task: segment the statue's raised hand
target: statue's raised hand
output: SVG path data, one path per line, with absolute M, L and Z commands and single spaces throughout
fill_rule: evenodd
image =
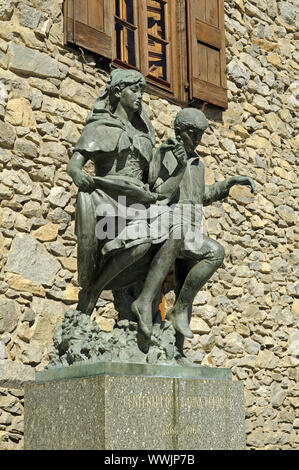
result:
M 173 153 L 177 161 L 177 163 L 184 167 L 186 166 L 187 160 L 187 154 L 186 152 L 183 144 L 178 142 L 174 148 L 173 149 Z
M 95 188 L 95 186 L 93 178 L 81 170 L 76 170 L 78 171 L 72 172 L 72 177 L 75 184 L 79 189 L 80 190 L 86 192 L 92 192 Z
M 187 156 L 183 143 L 180 142 L 176 139 L 169 137 L 165 142 L 164 141 L 160 147 L 160 151 L 164 153 L 165 153 L 169 150 L 171 150 L 179 165 L 185 167 L 187 162 Z
M 243 176 L 236 176 L 229 178 L 229 187 L 231 187 L 235 185 L 247 185 L 251 187 L 251 193 L 254 193 L 255 189 L 255 184 L 252 178 L 251 177 Z

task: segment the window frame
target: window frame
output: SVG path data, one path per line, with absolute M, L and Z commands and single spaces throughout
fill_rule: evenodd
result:
M 109 60 L 111 68 L 121 68 L 138 70 L 145 76 L 147 83 L 146 91 L 153 95 L 183 107 L 190 105 L 198 107 L 204 103 L 211 104 L 222 109 L 227 109 L 227 90 L 226 85 L 222 85 L 222 93 L 226 94 L 226 98 L 219 100 L 216 95 L 209 98 L 209 93 L 202 93 L 204 98 L 193 96 L 194 87 L 192 74 L 193 66 L 193 48 L 191 34 L 190 11 L 192 2 L 201 2 L 205 0 L 160 0 L 167 5 L 168 39 L 169 43 L 167 47 L 168 73 L 169 83 L 153 76 L 148 73 L 148 29 L 147 0 L 133 0 L 134 10 L 135 46 L 135 55 L 136 67 L 120 60 L 116 57 L 115 0 L 85 0 L 88 4 L 94 2 L 102 5 L 106 15 L 104 19 L 105 29 L 103 33 L 96 31 L 96 36 L 99 37 L 108 30 L 110 35 L 110 47 L 109 54 L 102 54 L 96 51 L 94 45 L 97 41 L 92 41 L 93 49 L 88 47 L 88 42 L 81 42 L 75 38 L 75 29 L 72 36 L 67 30 L 71 18 L 66 18 L 68 5 L 76 3 L 80 4 L 80 0 L 64 0 L 65 24 L 65 43 L 74 43 L 81 47 L 101 55 Z M 222 61 L 225 60 L 225 41 L 223 37 Z M 223 6 L 223 0 L 212 0 L 219 5 Z M 222 62 L 222 73 L 225 73 L 225 63 Z M 224 13 L 222 18 L 218 16 L 223 25 Z M 77 19 L 74 17 L 73 21 L 75 25 Z M 108 18 L 110 18 L 110 23 L 107 27 Z M 222 32 L 224 37 L 224 28 Z
M 135 58 L 136 66 L 131 65 L 131 67 L 139 71 L 141 66 L 140 59 L 140 52 L 139 29 L 139 23 L 138 4 L 138 0 L 132 0 L 133 4 L 134 19 L 133 17 L 134 24 L 130 23 L 122 18 L 116 16 L 115 5 L 115 0 L 109 0 L 114 2 L 113 11 L 113 16 L 114 22 L 112 27 L 114 34 L 113 34 L 112 57 L 112 62 L 117 62 L 121 65 L 130 65 L 128 62 L 127 64 L 116 57 L 117 53 L 116 36 L 115 31 L 115 27 L 117 23 L 122 25 L 128 29 L 134 30 L 134 44 Z
M 153 95 L 167 100 L 178 105 L 185 106 L 189 100 L 188 92 L 189 88 L 188 77 L 187 42 L 186 29 L 186 5 L 185 0 L 168 0 L 167 3 L 168 29 L 169 27 L 168 36 L 169 40 L 167 57 L 168 61 L 169 75 L 169 83 L 152 76 L 148 72 L 148 53 L 140 55 L 140 67 L 135 67 L 122 61 L 117 58 L 112 58 L 111 64 L 112 68 L 119 67 L 138 70 L 145 76 L 147 83 L 146 91 Z M 138 0 L 138 23 L 137 27 L 139 46 L 135 50 L 148 51 L 147 42 L 148 38 L 146 0 Z M 114 35 L 113 53 L 115 54 L 116 48 Z

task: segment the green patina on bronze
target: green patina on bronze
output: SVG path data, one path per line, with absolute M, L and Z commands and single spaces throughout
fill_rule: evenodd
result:
M 161 298 L 161 287 L 171 267 L 175 265 L 176 301 L 168 316 L 176 332 L 176 346 L 182 355 L 184 338 L 193 336 L 189 326 L 194 297 L 223 262 L 224 251 L 220 243 L 205 236 L 200 240 L 195 234 L 195 243 L 191 244 L 183 237 L 175 237 L 176 231 L 182 227 L 170 221 L 170 236 L 161 235 L 157 236 L 149 235 L 137 238 L 126 236 L 123 240 L 122 236 L 132 224 L 141 223 L 151 224 L 150 219 L 142 220 L 141 216 L 128 218 L 121 234 L 117 231 L 112 239 L 100 239 L 96 236 L 97 208 L 107 204 L 117 209 L 120 196 L 125 197 L 127 206 L 138 203 L 143 205 L 147 214 L 151 207 L 162 208 L 162 212 L 172 214 L 172 205 L 188 204 L 194 212 L 198 206 L 207 205 L 228 197 L 230 188 L 235 185 L 249 185 L 254 192 L 254 183 L 251 178 L 244 176 L 235 176 L 205 187 L 204 166 L 195 150 L 209 124 L 203 113 L 195 108 L 187 108 L 180 111 L 175 120 L 175 138 L 169 138 L 155 149 L 155 135 L 153 127 L 141 104 L 146 82 L 139 72 L 116 69 L 112 73 L 103 94 L 97 100 L 89 116 L 68 166 L 68 172 L 79 189 L 76 210 L 76 232 L 78 240 L 78 277 L 81 290 L 77 310 L 90 316 L 103 289 L 113 289 L 116 298 L 127 299 L 120 310 L 120 320 L 138 321 L 139 347 L 146 353 L 152 344 L 153 324 L 161 322 L 157 315 L 157 307 Z M 82 170 L 88 160 L 93 160 L 95 168 L 95 176 L 91 177 Z M 193 231 L 199 234 L 202 228 L 196 222 L 191 223 Z

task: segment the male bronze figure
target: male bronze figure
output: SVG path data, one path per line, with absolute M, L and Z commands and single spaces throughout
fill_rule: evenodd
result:
M 174 307 L 168 312 L 167 317 L 172 323 L 177 332 L 177 343 L 182 351 L 184 337 L 192 338 L 193 334 L 189 326 L 194 298 L 198 292 L 212 276 L 217 269 L 221 266 L 225 255 L 222 245 L 217 241 L 202 234 L 202 221 L 201 217 L 196 218 L 196 210 L 228 197 L 230 189 L 235 185 L 249 185 L 253 193 L 256 185 L 250 177 L 244 176 L 235 176 L 209 186 L 205 186 L 204 165 L 196 151 L 204 132 L 208 126 L 208 122 L 204 114 L 196 108 L 186 108 L 178 112 L 174 124 L 176 139 L 169 139 L 157 149 L 156 156 L 157 162 L 156 167 L 160 167 L 160 174 L 154 186 L 154 190 L 163 195 L 168 196 L 171 203 L 190 206 L 192 216 L 190 222 L 190 226 L 193 237 L 192 243 L 185 243 L 181 240 L 180 250 L 175 260 L 176 300 Z M 172 153 L 177 144 L 182 144 L 185 150 L 184 159 L 175 164 Z

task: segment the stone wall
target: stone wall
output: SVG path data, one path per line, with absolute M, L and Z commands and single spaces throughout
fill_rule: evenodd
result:
M 206 107 L 210 126 L 199 149 L 205 161 L 207 185 L 238 173 L 251 176 L 256 182 L 256 194 L 252 195 L 246 187 L 233 188 L 230 199 L 205 208 L 207 234 L 223 243 L 226 253 L 225 261 L 206 288 L 197 295 L 194 305 L 192 324 L 194 339 L 186 341 L 186 355 L 198 364 L 233 368 L 234 379 L 245 384 L 247 447 L 262 449 L 299 449 L 299 405 L 298 367 L 299 363 L 299 320 L 298 247 L 299 231 L 295 224 L 298 201 L 298 176 L 296 164 L 299 143 L 296 131 L 296 110 L 298 106 L 299 83 L 298 79 L 299 55 L 295 48 L 298 37 L 295 14 L 298 1 L 252 0 L 225 0 L 229 107 L 225 113 Z M 33 371 L 43 369 L 49 360 L 52 347 L 52 335 L 67 309 L 76 305 L 78 286 L 76 278 L 76 239 L 74 233 L 74 206 L 76 189 L 65 170 L 71 150 L 78 138 L 88 112 L 103 86 L 107 77 L 98 58 L 77 48 L 63 45 L 62 0 L 0 0 L 0 352 L 0 448 L 22 449 L 22 383 L 33 379 Z M 153 96 L 145 95 L 144 101 L 156 130 L 158 142 L 173 134 L 171 124 L 179 108 Z M 94 317 L 104 331 L 110 331 L 117 320 L 110 292 L 105 292 L 100 300 Z M 171 291 L 167 296 L 169 306 L 174 298 Z

